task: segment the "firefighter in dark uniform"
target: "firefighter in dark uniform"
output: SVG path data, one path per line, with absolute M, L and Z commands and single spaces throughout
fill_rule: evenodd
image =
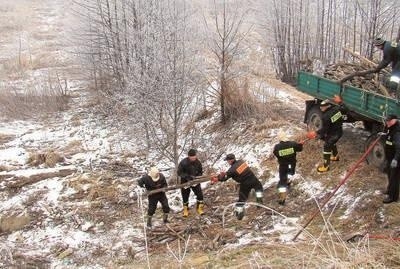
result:
M 188 152 L 188 156 L 182 160 L 179 164 L 177 173 L 181 180 L 181 183 L 185 183 L 189 181 L 194 179 L 194 178 L 203 174 L 203 170 L 201 162 L 197 158 L 197 151 L 194 149 L 190 149 Z M 200 215 L 204 214 L 204 207 L 203 194 L 200 183 L 196 185 L 185 188 L 181 188 L 181 192 L 183 204 L 183 216 L 188 218 L 189 212 L 189 201 L 190 191 L 192 190 L 195 195 L 197 200 L 196 209 L 197 213 Z
M 150 228 L 152 227 L 152 217 L 155 212 L 157 207 L 157 203 L 160 202 L 162 206 L 163 213 L 163 222 L 168 224 L 168 213 L 170 212 L 170 208 L 168 204 L 168 200 L 165 192 L 160 192 L 148 196 L 148 200 L 147 223 L 147 227 Z M 143 187 L 148 191 L 150 191 L 162 188 L 167 187 L 167 182 L 164 175 L 161 173 L 159 171 L 156 167 L 152 167 L 149 172 L 138 180 L 138 186 Z
M 310 140 L 317 137 L 324 141 L 323 152 L 323 164 L 316 169 L 320 173 L 329 171 L 329 166 L 331 161 L 339 161 L 338 150 L 336 144 L 343 134 L 343 120 L 342 107 L 334 105 L 332 101 L 327 99 L 320 103 L 320 108 L 322 112 L 322 126 L 319 130 L 315 131 L 311 131 L 307 133 L 307 136 Z
M 288 175 L 294 175 L 296 166 L 296 156 L 297 152 L 301 152 L 303 149 L 303 142 L 298 143 L 294 141 L 289 141 L 285 132 L 281 131 L 278 134 L 279 143 L 274 146 L 273 153 L 276 157 L 278 161 L 279 165 L 279 182 L 277 187 L 279 196 L 279 204 L 284 205 L 287 193 L 288 186 Z
M 386 119 L 386 126 L 388 129 L 388 133 L 386 137 L 385 150 L 385 154 L 387 161 L 387 165 L 386 170 L 388 178 L 387 197 L 384 198 L 383 203 L 390 203 L 398 201 L 399 197 L 400 173 L 400 168 L 399 164 L 400 158 L 400 123 L 396 115 L 389 115 Z
M 390 79 L 390 90 L 396 90 L 397 86 L 400 81 L 400 45 L 396 42 L 387 41 L 381 38 L 376 38 L 373 42 L 374 46 L 383 51 L 383 58 L 374 71 L 378 72 L 389 65 L 391 62 L 392 71 L 392 75 Z
M 235 214 L 237 219 L 241 220 L 244 216 L 244 205 L 248 198 L 251 189 L 254 189 L 256 194 L 256 201 L 262 205 L 263 188 L 261 183 L 250 168 L 247 163 L 242 160 L 236 160 L 235 155 L 233 154 L 228 154 L 225 159 L 231 166 L 227 172 L 222 172 L 218 175 L 217 180 L 220 181 L 225 181 L 231 178 L 239 183 L 239 198 L 237 203 L 235 207 Z
M 374 39 L 372 43 L 375 47 L 383 51 L 383 58 L 377 67 L 372 68 L 364 71 L 357 71 L 350 75 L 346 76 L 340 80 L 340 84 L 342 84 L 346 81 L 351 79 L 356 76 L 365 76 L 372 73 L 377 73 L 386 67 L 391 63 L 392 73 L 389 82 L 388 88 L 393 91 L 396 91 L 400 82 L 400 43 L 396 42 L 387 41 L 379 37 Z M 396 94 L 399 95 L 399 93 Z

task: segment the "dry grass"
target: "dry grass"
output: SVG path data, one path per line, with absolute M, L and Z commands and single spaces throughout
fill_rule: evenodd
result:
M 359 268 L 396 268 L 399 266 L 400 246 L 389 241 L 383 242 L 371 242 L 364 240 L 356 244 L 351 244 L 340 242 L 323 241 L 321 238 L 321 242 L 316 242 L 316 244 L 305 243 L 289 244 L 291 245 L 276 243 L 256 244 L 242 247 L 235 249 L 214 251 L 206 253 L 200 252 L 189 252 L 184 261 L 182 268 L 272 268 L 276 269 L 299 268 L 327 268 L 336 269 Z M 151 268 L 179 268 L 179 264 L 169 256 L 161 253 L 150 257 Z M 146 268 L 145 264 L 138 261 L 135 261 L 120 268 Z
M 5 232 L 10 232 L 22 229 L 22 228 L 28 224 L 31 220 L 30 216 L 26 215 L 21 215 L 23 216 L 3 216 L 0 220 L 0 233 Z
M 81 118 L 79 115 L 73 115 L 73 116 L 70 121 L 70 125 L 73 127 L 77 127 L 82 125 Z
M 38 166 L 44 163 L 45 163 L 45 154 L 43 153 L 32 153 L 34 154 L 30 154 L 28 158 L 27 163 L 28 164 L 32 166 Z
M 15 138 L 15 135 L 4 134 L 0 133 L 0 144 L 5 144 L 11 141 Z
M 51 152 L 46 153 L 45 158 L 45 165 L 48 167 L 55 167 L 56 164 L 64 161 L 64 157 L 60 155 L 60 154 L 53 151 L 49 151 Z
M 30 55 L 26 53 L 22 53 L 20 56 L 16 56 L 8 58 L 7 60 L 3 60 L 2 63 L 4 73 L 7 75 L 8 79 L 15 80 L 23 78 L 23 75 L 26 70 L 30 70 L 32 66 L 32 60 L 31 55 Z
M 35 153 L 31 154 L 28 158 L 27 163 L 32 166 L 38 166 L 45 163 L 46 167 L 54 167 L 57 163 L 62 162 L 64 161 L 64 157 L 62 156 L 58 153 L 52 150 L 49 151 L 45 153 Z
M 225 95 L 225 112 L 228 119 L 241 119 L 249 117 L 253 117 L 259 115 L 262 106 L 258 104 L 257 100 L 250 92 L 249 87 L 249 83 L 247 79 L 241 80 L 231 80 L 227 82 L 227 91 Z
M 9 167 L 4 165 L 0 165 L 0 172 L 6 171 L 10 171 L 12 169 Z
M 62 150 L 66 156 L 71 156 L 84 151 L 84 147 L 82 143 L 82 141 L 78 140 L 74 140 L 70 142 L 69 142 Z
M 0 93 L 0 102 L 2 105 L 0 108 L 0 113 L 4 116 L 10 119 L 19 119 L 34 118 L 41 115 L 45 115 L 52 112 L 62 111 L 66 109 L 69 98 L 63 88 L 59 87 L 54 87 L 48 84 L 42 88 L 37 90 L 29 89 L 21 93 L 19 91 L 5 92 Z
M 60 80 L 58 75 L 46 74 L 48 68 L 64 66 L 58 56 L 52 52 L 57 50 L 60 46 L 54 42 L 35 40 L 35 35 L 42 33 L 38 29 L 38 15 L 45 17 L 50 10 L 46 10 L 47 7 L 39 1 L 32 1 L 24 0 L 11 2 L 2 0 L 0 6 L 0 24 L 2 36 L 2 41 L 4 45 L 0 49 L 0 54 L 4 56 L 0 61 L 0 78 L 4 84 L 3 90 L 0 94 L 0 115 L 10 119 L 20 119 L 33 118 L 39 115 L 45 115 L 48 113 L 60 111 L 65 109 L 68 99 L 66 92 L 66 85 Z M 50 34 L 45 33 L 45 39 L 52 38 L 51 33 L 56 34 L 60 32 L 49 28 Z M 46 69 L 43 75 L 33 70 Z M 43 79 L 43 81 L 38 81 L 38 79 Z

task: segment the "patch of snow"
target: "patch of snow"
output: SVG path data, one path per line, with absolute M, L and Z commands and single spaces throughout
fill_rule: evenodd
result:
M 299 218 L 283 218 L 279 217 L 279 221 L 275 221 L 273 227 L 275 228 L 269 232 L 273 233 L 276 232 L 280 233 L 279 238 L 281 242 L 291 242 L 293 238 L 298 231 L 298 222 Z
M 28 154 L 26 150 L 24 148 L 18 147 L 10 147 L 12 148 L 8 148 L 0 150 L 0 163 L 5 164 L 11 164 L 22 165 L 26 164 L 28 158 Z
M 301 177 L 302 180 L 299 182 L 298 187 L 303 191 L 310 197 L 313 198 L 317 197 L 323 192 L 325 188 L 324 187 L 320 182 L 312 180 L 313 179 L 305 178 Z

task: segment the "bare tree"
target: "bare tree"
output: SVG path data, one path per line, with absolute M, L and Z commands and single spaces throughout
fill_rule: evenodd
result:
M 106 106 L 108 114 L 112 113 L 121 126 L 135 126 L 134 139 L 143 139 L 148 148 L 155 149 L 160 157 L 162 156 L 177 166 L 179 157 L 191 137 L 191 130 L 186 128 L 195 114 L 196 104 L 197 78 L 194 74 L 194 67 L 196 63 L 196 55 L 193 49 L 195 30 L 190 20 L 192 13 L 190 7 L 185 0 L 91 0 L 79 3 L 81 17 L 86 24 L 86 32 L 82 34 L 82 40 L 86 41 L 82 47 L 83 55 L 90 55 L 86 58 L 93 70 L 94 78 L 97 84 L 100 70 L 103 76 L 107 75 L 110 83 L 105 87 L 100 87 L 99 95 Z
M 212 23 L 205 17 L 204 21 L 207 31 L 207 33 L 210 37 L 210 49 L 217 62 L 215 73 L 210 75 L 211 79 L 209 84 L 211 89 L 213 89 L 212 95 L 216 97 L 219 101 L 221 120 L 222 124 L 226 122 L 229 115 L 227 115 L 226 103 L 226 99 L 230 82 L 239 76 L 239 73 L 233 70 L 233 66 L 238 57 L 242 53 L 241 48 L 242 42 L 251 28 L 249 27 L 245 29 L 244 25 L 246 16 L 248 13 L 248 9 L 241 11 L 242 7 L 240 6 L 238 1 L 229 1 L 223 0 L 219 1 L 213 0 Z M 216 84 L 212 83 L 217 80 Z
M 307 1 L 301 0 L 269 0 L 266 5 L 266 17 L 271 17 L 270 23 L 272 29 L 266 27 L 266 33 L 273 32 L 273 40 L 276 45 L 273 49 L 273 58 L 276 72 L 282 80 L 289 81 L 294 78 L 301 65 L 300 63 L 311 58 L 316 58 L 332 63 L 349 59 L 349 56 L 341 49 L 348 46 L 352 47 L 354 51 L 358 51 L 364 56 L 372 58 L 374 50 L 370 40 L 377 36 L 384 36 L 389 39 L 394 39 L 397 35 L 397 27 L 399 20 L 397 15 L 399 11 L 399 2 L 392 0 L 356 0 L 352 2 L 336 0 L 311 0 Z M 310 17 L 310 10 L 317 15 Z M 299 39 L 299 33 L 303 33 L 303 38 Z

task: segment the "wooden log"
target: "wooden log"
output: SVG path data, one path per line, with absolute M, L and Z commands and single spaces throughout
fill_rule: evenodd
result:
M 375 63 L 366 58 L 355 52 L 349 49 L 350 48 L 343 47 L 342 49 L 350 54 L 354 57 L 358 58 L 361 62 L 372 68 L 376 68 L 378 64 Z M 389 73 L 388 71 L 383 69 L 384 70 L 380 70 L 388 75 Z
M 380 83 L 379 82 L 374 84 L 378 84 L 377 86 L 381 93 L 382 91 L 383 95 L 388 96 L 390 96 L 389 92 L 387 91 L 386 87 L 385 87 Z
M 166 227 L 172 232 L 174 232 L 172 233 L 181 239 L 181 240 L 185 241 L 186 239 L 180 235 L 180 234 L 170 227 L 170 225 L 166 224 Z
M 208 176 L 204 176 L 194 177 L 196 178 L 185 183 L 179 184 L 174 185 L 163 188 L 158 189 L 150 191 L 144 192 L 146 193 L 142 194 L 146 196 L 161 192 L 165 192 L 168 191 L 182 188 L 191 186 L 196 185 L 203 182 L 210 181 L 211 177 L 209 174 Z
M 341 84 L 348 80 L 349 80 L 357 76 L 364 76 L 373 73 L 375 73 L 375 70 L 373 69 L 363 71 L 355 72 L 344 77 L 340 80 L 340 82 Z M 380 84 L 378 86 L 374 85 L 369 87 L 372 88 L 375 86 L 383 95 L 388 96 L 389 96 L 387 89 Z M 359 82 L 360 85 L 357 87 L 364 88 L 369 88 L 367 87 L 365 87 L 362 82 Z

